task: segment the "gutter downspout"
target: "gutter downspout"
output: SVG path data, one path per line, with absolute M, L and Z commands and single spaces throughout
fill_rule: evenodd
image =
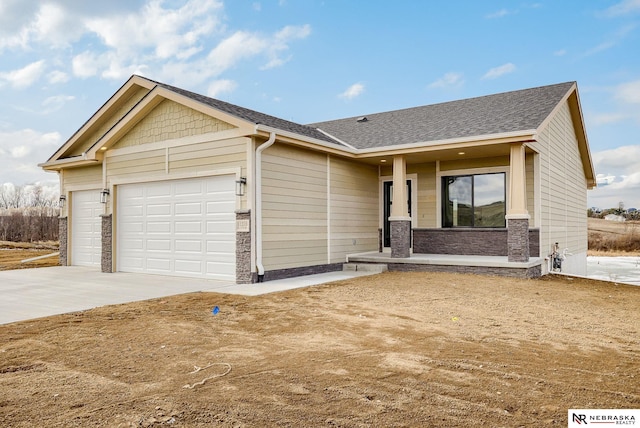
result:
M 262 152 L 275 143 L 276 133 L 274 132 L 270 132 L 270 138 L 256 149 L 255 174 L 255 199 L 256 223 L 255 227 L 256 231 L 256 265 L 258 276 L 258 282 L 263 282 L 264 274 L 264 267 L 262 261 L 263 252 L 262 237 Z

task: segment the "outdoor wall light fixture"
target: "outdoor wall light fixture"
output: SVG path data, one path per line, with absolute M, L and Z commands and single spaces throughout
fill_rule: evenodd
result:
M 66 196 L 64 195 L 60 195 L 59 200 L 59 207 L 64 209 L 66 201 Z
M 103 189 L 100 194 L 100 201 L 102 204 L 106 204 L 110 193 L 108 189 Z
M 235 190 L 236 196 L 244 196 L 245 192 L 246 182 L 246 177 L 240 177 L 239 179 L 235 181 L 236 186 Z

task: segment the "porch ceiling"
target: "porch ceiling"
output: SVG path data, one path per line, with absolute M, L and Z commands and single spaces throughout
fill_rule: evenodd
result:
M 429 148 L 419 149 L 405 154 L 407 164 L 414 164 L 431 162 L 481 158 L 510 156 L 510 143 L 501 143 L 495 144 L 479 146 L 461 146 L 453 148 L 441 149 Z M 359 158 L 360 161 L 373 165 L 392 165 L 394 154 L 381 154 L 379 155 L 373 155 Z

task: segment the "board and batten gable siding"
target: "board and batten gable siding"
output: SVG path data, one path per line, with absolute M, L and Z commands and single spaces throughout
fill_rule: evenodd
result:
M 135 106 L 150 90 L 141 87 L 131 95 L 115 113 L 108 117 L 108 118 L 98 129 L 82 138 L 79 144 L 74 144 L 73 150 L 66 153 L 61 157 L 68 157 L 81 155 L 88 150 Z
M 114 148 L 129 147 L 153 142 L 177 139 L 189 136 L 222 131 L 235 128 L 230 124 L 170 100 L 164 100 L 149 113 L 122 138 L 118 141 Z
M 330 222 L 330 263 L 344 263 L 348 254 L 370 251 L 375 251 L 378 247 L 378 211 L 379 207 L 378 188 L 378 171 L 377 167 L 365 164 L 360 164 L 329 156 L 328 165 L 330 173 L 330 200 L 329 204 Z
M 327 155 L 280 144 L 275 144 L 264 151 L 262 158 L 262 173 L 263 263 L 266 270 L 284 269 L 325 264 L 327 263 Z
M 570 254 L 563 264 L 563 272 L 586 275 L 587 231 L 587 184 L 580 155 L 575 131 L 571 118 L 569 106 L 565 103 L 539 134 L 537 146 L 540 152 L 540 195 L 541 251 L 543 256 L 550 254 L 552 245 L 558 241 L 561 250 L 567 249 Z

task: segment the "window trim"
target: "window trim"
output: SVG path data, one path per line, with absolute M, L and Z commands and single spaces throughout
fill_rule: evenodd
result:
M 458 176 L 479 175 L 497 173 L 505 173 L 505 210 L 507 210 L 509 206 L 510 184 L 509 166 L 486 167 L 480 168 L 461 169 L 453 170 L 440 170 L 439 166 L 439 162 L 437 162 L 436 171 L 436 178 L 435 182 L 436 192 L 436 227 L 444 229 L 454 229 L 449 227 L 443 227 L 442 210 L 442 178 L 448 176 Z M 466 226 L 466 228 L 473 228 L 475 227 L 470 227 Z M 463 228 L 461 225 L 459 228 Z

